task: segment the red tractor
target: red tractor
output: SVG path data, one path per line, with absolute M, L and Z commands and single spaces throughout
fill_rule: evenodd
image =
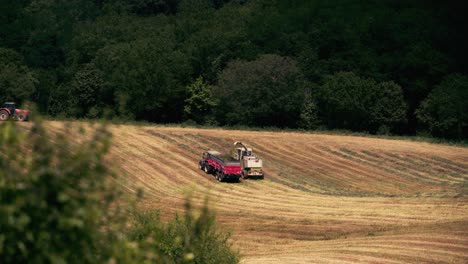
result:
M 4 107 L 0 107 L 0 121 L 5 121 L 9 119 L 10 118 L 17 121 L 27 121 L 29 116 L 29 110 L 25 110 L 19 109 L 16 108 L 16 104 L 13 102 L 5 102 L 3 106 Z

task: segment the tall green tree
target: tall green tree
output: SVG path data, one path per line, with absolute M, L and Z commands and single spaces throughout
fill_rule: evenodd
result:
M 340 72 L 326 78 L 323 85 L 320 87 L 319 98 L 319 105 L 324 116 L 330 128 L 342 128 L 360 131 L 365 131 L 376 132 L 381 126 L 385 126 L 391 129 L 397 129 L 396 125 L 405 122 L 406 109 L 406 104 L 404 101 L 401 87 L 392 82 L 380 83 L 379 85 L 375 80 L 362 78 L 351 72 Z
M 16 101 L 20 103 L 27 100 L 31 100 L 36 88 L 37 80 L 34 74 L 25 64 L 21 55 L 13 50 L 0 47 L 0 102 L 9 101 Z
M 214 96 L 219 102 L 216 108 L 218 116 L 224 124 L 238 124 L 256 126 L 266 126 L 295 127 L 299 117 L 301 102 L 301 92 L 304 85 L 304 80 L 295 62 L 292 58 L 275 55 L 263 55 L 253 61 L 236 61 L 230 62 L 224 71 L 220 75 L 218 83 L 214 89 Z
M 370 130 L 374 132 L 376 131 L 382 133 L 390 132 L 393 133 L 401 133 L 403 129 L 401 129 L 407 125 L 407 117 L 408 107 L 405 101 L 402 88 L 391 80 L 390 82 L 383 82 L 376 85 L 373 96 L 372 105 L 369 109 L 370 113 Z
M 82 66 L 75 74 L 70 84 L 70 100 L 69 102 L 74 110 L 73 114 L 80 117 L 87 115 L 91 117 L 95 117 L 100 114 L 99 112 L 103 110 L 103 102 L 105 102 L 101 95 L 105 92 L 105 83 L 103 74 L 94 64 L 90 63 Z
M 312 95 L 310 90 L 306 90 L 304 94 L 304 101 L 302 106 L 299 120 L 298 125 L 300 128 L 307 129 L 316 129 L 320 125 L 321 121 L 318 116 L 318 109 L 317 104 L 315 99 Z
M 213 107 L 216 105 L 213 98 L 212 92 L 212 88 L 204 81 L 202 77 L 199 77 L 195 82 L 187 87 L 187 91 L 189 95 L 185 101 L 184 112 L 187 118 L 195 121 L 198 123 L 205 123 L 209 117 L 212 112 Z
M 426 100 L 424 100 L 417 112 L 418 120 L 435 136 L 441 136 L 451 138 L 465 138 L 468 133 L 468 77 L 460 74 L 453 74 L 446 77 L 431 93 Z

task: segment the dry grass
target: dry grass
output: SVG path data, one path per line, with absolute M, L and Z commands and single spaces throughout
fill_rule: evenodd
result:
M 207 194 L 222 226 L 233 231 L 233 242 L 243 256 L 243 263 L 468 263 L 468 148 L 426 143 L 346 136 L 269 132 L 212 130 L 185 128 L 130 126 L 111 126 L 114 139 L 110 159 L 126 176 L 125 188 L 131 193 L 142 187 L 145 193 L 144 207 L 161 209 L 164 216 L 169 217 L 181 210 L 185 195 L 189 190 L 200 203 Z M 233 141 L 242 141 L 251 146 L 265 162 L 266 180 L 248 180 L 238 184 L 219 183 L 212 177 L 197 169 L 197 162 L 201 153 L 209 148 L 228 153 Z M 59 130 L 63 123 L 51 122 L 50 127 Z

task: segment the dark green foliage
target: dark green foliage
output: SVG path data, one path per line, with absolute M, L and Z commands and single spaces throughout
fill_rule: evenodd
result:
M 318 116 L 318 109 L 317 104 L 315 98 L 312 97 L 310 90 L 307 90 L 304 95 L 304 100 L 301 111 L 298 126 L 301 128 L 310 130 L 311 129 L 317 129 L 319 126 L 321 122 Z
M 181 118 L 183 111 L 183 100 L 176 100 L 183 97 L 184 87 L 180 81 L 185 79 L 189 72 L 186 59 L 181 53 L 174 50 L 175 41 L 172 29 L 168 29 L 160 35 L 134 41 L 107 46 L 99 51 L 94 62 L 102 72 L 111 89 L 109 95 L 125 94 L 129 97 L 126 107 L 136 118 L 162 122 L 172 122 Z
M 51 101 L 51 94 L 56 92 L 56 87 L 59 80 L 59 75 L 58 77 L 59 72 L 55 69 L 35 69 L 34 75 L 37 80 L 35 87 L 35 92 L 32 97 L 34 102 L 41 108 L 37 109 L 42 113 L 49 113 Z M 51 113 L 61 113 L 64 111 L 57 111 Z M 64 98 L 59 98 L 60 100 L 64 100 Z
M 350 129 L 360 131 L 364 130 L 367 131 L 376 132 L 382 127 L 387 127 L 387 130 L 395 130 L 399 124 L 404 124 L 405 120 L 406 106 L 403 97 L 401 87 L 392 82 L 388 82 L 377 84 L 373 79 L 363 79 L 351 72 L 340 72 L 332 76 L 327 77 L 324 83 L 319 90 L 319 99 L 325 119 L 329 121 L 329 126 L 335 128 Z
M 171 13 L 175 13 L 179 4 L 180 0 L 128 0 L 132 11 L 138 14 L 143 15 L 153 15 L 161 13 L 165 13 L 166 14 Z
M 25 14 L 24 9 L 31 0 L 20 0 L 16 1 L 0 0 L 0 26 L 0 47 L 17 48 L 23 45 L 28 38 L 28 22 L 25 18 Z
M 13 50 L 0 47 L 0 101 L 2 105 L 4 101 L 18 101 L 18 104 L 24 100 L 28 100 L 33 94 L 36 88 L 37 80 L 34 75 L 26 65 L 24 64 L 22 56 Z
M 340 72 L 332 76 L 327 77 L 324 83 L 320 88 L 319 97 L 320 105 L 324 115 L 328 121 L 328 125 L 333 128 L 343 128 L 357 130 L 366 130 L 369 126 L 370 108 L 373 103 L 373 99 L 372 93 L 375 92 L 376 82 L 370 79 L 363 79 L 351 72 Z
M 189 96 L 185 101 L 184 113 L 186 114 L 187 118 L 195 121 L 198 123 L 206 123 L 207 120 L 215 104 L 212 93 L 212 87 L 205 82 L 201 76 L 195 82 L 187 87 L 187 91 Z
M 429 96 L 421 105 L 417 112 L 417 115 L 420 122 L 428 128 L 431 133 L 437 136 L 452 138 L 463 138 L 467 136 L 468 132 L 468 77 L 460 74 L 454 74 L 449 76 L 448 76 L 433 90 Z
M 326 78 L 339 72 L 353 72 L 358 76 L 380 83 L 390 81 L 401 88 L 406 107 L 405 118 L 400 119 L 401 111 L 391 117 L 382 118 L 380 113 L 374 113 L 374 121 L 356 113 L 346 122 L 355 124 L 353 129 L 372 132 L 381 131 L 413 135 L 419 129 L 416 110 L 445 76 L 455 72 L 468 75 L 468 34 L 462 34 L 468 21 L 463 11 L 467 6 L 461 1 L 293 0 L 84 0 L 56 1 L 30 0 L 25 1 L 0 1 L 2 7 L 0 37 L 0 47 L 13 49 L 24 57 L 25 66 L 37 74 L 36 91 L 26 98 L 39 103 L 39 109 L 52 115 L 66 115 L 71 117 L 100 116 L 109 108 L 111 116 L 128 120 L 136 119 L 157 122 L 182 122 L 194 117 L 184 114 L 184 101 L 189 95 L 187 88 L 201 75 L 209 86 L 218 84 L 229 66 L 241 61 L 255 61 L 263 54 L 287 57 L 297 62 L 298 71 L 308 83 L 305 87 L 320 86 Z M 215 120 L 208 110 L 200 120 L 209 119 L 211 123 L 264 126 L 297 127 L 301 119 L 299 112 L 305 101 L 294 94 L 305 85 L 297 83 L 291 88 L 290 101 L 299 109 L 275 109 L 268 106 L 260 112 L 277 111 L 279 123 L 259 117 L 255 120 L 241 116 L 228 105 L 222 110 L 218 105 Z M 66 97 L 78 90 L 73 86 L 84 65 L 92 63 L 102 74 L 104 85 L 95 86 L 97 94 L 92 113 L 88 113 L 89 105 L 78 106 Z M 334 128 L 336 121 L 320 114 L 329 111 L 317 102 L 319 117 L 327 127 Z M 0 97 L 5 96 L 0 88 Z M 232 112 L 228 119 L 226 112 Z
M 215 219 L 214 215 L 208 210 L 207 203 L 202 209 L 198 217 L 194 216 L 194 210 L 191 206 L 190 202 L 186 202 L 186 214 L 182 217 L 177 216 L 173 221 L 166 225 L 160 223 L 158 214 L 154 212 L 150 212 L 140 213 L 136 215 L 134 224 L 135 228 L 130 232 L 130 238 L 139 242 L 143 251 L 158 253 L 160 257 L 153 256 L 148 254 L 143 256 L 143 260 L 151 260 L 166 263 L 198 263 L 196 264 L 238 263 L 239 259 L 238 254 L 231 249 L 228 241 L 229 235 L 220 233 L 217 231 Z
M 29 65 L 42 68 L 57 68 L 65 63 L 66 49 L 66 43 L 71 39 L 72 35 L 73 26 L 78 23 L 95 17 L 98 13 L 93 0 L 59 0 L 55 1 L 33 0 L 24 8 L 25 18 L 29 23 L 24 27 L 30 32 L 29 37 L 26 42 L 22 46 L 22 50 Z
M 98 107 L 105 100 L 100 96 L 105 90 L 105 83 L 103 73 L 92 64 L 85 64 L 75 74 L 70 85 L 71 88 L 70 93 L 70 100 L 67 102 L 72 106 L 74 106 L 74 115 L 80 117 L 84 115 L 92 117 L 98 116 L 98 112 L 103 109 Z
M 216 111 L 220 119 L 225 125 L 241 124 L 265 126 L 294 127 L 299 115 L 301 105 L 296 103 L 300 101 L 301 94 L 300 91 L 304 81 L 298 68 L 295 61 L 288 57 L 283 57 L 275 55 L 263 55 L 256 60 L 248 62 L 246 61 L 236 61 L 229 63 L 225 70 L 220 75 L 218 84 L 214 89 L 214 97 L 218 100 Z
M 403 96 L 403 90 L 399 85 L 391 81 L 377 84 L 374 92 L 373 90 L 373 103 L 369 110 L 370 114 L 370 126 L 369 130 L 374 133 L 376 128 L 378 132 L 402 133 L 401 128 L 406 126 L 407 121 L 406 116 L 408 108 Z

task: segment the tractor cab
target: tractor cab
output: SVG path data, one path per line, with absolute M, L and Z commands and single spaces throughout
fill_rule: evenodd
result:
M 16 105 L 14 102 L 5 102 L 3 107 L 9 109 L 9 110 L 11 114 L 15 113 Z

